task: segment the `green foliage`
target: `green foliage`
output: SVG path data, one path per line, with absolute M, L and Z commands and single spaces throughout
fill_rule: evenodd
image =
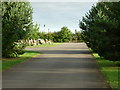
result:
M 53 41 L 56 42 L 68 42 L 72 40 L 72 33 L 67 27 L 63 27 L 62 26 L 61 31 L 57 32 L 55 32 L 52 34 L 53 38 Z
M 72 40 L 72 32 L 66 27 L 62 27 L 60 33 L 59 31 L 60 39 L 64 42 L 68 42 Z
M 51 33 L 51 32 L 46 33 L 44 32 L 40 32 L 39 34 L 39 38 L 44 39 L 53 40 L 51 41 L 58 42 L 68 42 L 72 40 L 72 33 L 67 27 L 63 27 L 62 26 L 61 31 Z
M 47 34 L 44 32 L 39 32 L 38 34 L 40 39 L 47 39 Z
M 47 39 L 49 40 L 53 40 L 53 37 L 51 32 L 48 32 L 47 35 Z
M 17 43 L 16 43 L 14 47 L 14 51 L 15 51 L 19 54 L 23 54 L 24 52 L 24 50 L 26 46 L 25 44 Z
M 82 33 L 80 31 L 76 31 L 75 29 L 75 34 L 73 34 L 73 36 L 72 40 L 74 41 L 74 40 L 78 42 L 83 42 L 82 37 Z
M 51 35 L 53 35 L 53 41 L 56 42 L 62 42 L 62 40 L 60 38 L 59 32 L 55 32 Z
M 93 6 L 91 10 L 86 14 L 83 18 L 82 22 L 79 23 L 80 27 L 83 31 L 81 32 L 83 33 L 82 37 L 86 43 L 90 48 L 92 48 L 93 51 L 98 53 L 100 56 L 105 58 L 106 59 L 112 60 L 117 61 L 115 60 L 120 60 L 120 34 L 119 36 L 120 31 L 119 27 L 120 23 L 120 16 L 119 18 L 120 12 L 119 14 L 120 8 L 120 2 L 100 2 L 95 6 Z
M 25 38 L 28 33 L 31 29 L 32 21 L 32 9 L 29 2 L 2 2 L 2 20 L 3 18 L 2 23 L 2 53 L 3 57 L 9 57 L 18 56 L 16 52 L 15 50 L 14 52 L 14 45 L 15 47 L 14 43 L 21 39 Z
M 18 57 L 19 54 L 23 54 L 24 53 L 25 45 L 20 43 L 14 43 L 13 46 L 13 48 L 7 52 L 5 53 L 8 55 L 10 56 L 8 57 Z
M 31 29 L 27 36 L 26 35 L 26 39 L 30 40 L 30 39 L 34 40 L 39 39 L 39 25 L 37 24 L 33 25 L 32 25 Z

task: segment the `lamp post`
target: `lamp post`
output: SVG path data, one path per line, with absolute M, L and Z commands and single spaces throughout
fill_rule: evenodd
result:
M 45 33 L 45 29 L 46 25 L 44 23 L 44 31 Z
M 77 42 L 77 29 L 75 29 L 75 34 L 76 44 Z

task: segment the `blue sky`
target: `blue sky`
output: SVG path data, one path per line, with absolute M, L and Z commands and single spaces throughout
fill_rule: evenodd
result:
M 40 24 L 40 31 L 44 31 L 44 24 L 46 25 L 45 32 L 47 32 L 49 28 L 49 31 L 54 32 L 54 31 L 58 31 L 62 28 L 60 27 L 66 26 L 73 32 L 76 30 L 74 29 L 80 30 L 79 25 L 78 27 L 79 21 L 80 20 L 82 20 L 82 18 L 86 13 L 87 12 L 91 9 L 92 5 L 96 3 L 97 2 L 31 2 L 31 5 L 33 9 L 33 21 L 38 24 Z

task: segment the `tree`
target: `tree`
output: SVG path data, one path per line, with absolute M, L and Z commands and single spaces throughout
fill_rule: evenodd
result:
M 66 27 L 62 27 L 60 33 L 59 31 L 60 39 L 64 42 L 68 42 L 72 40 L 72 32 Z
M 51 32 L 48 32 L 47 35 L 47 39 L 49 40 L 53 40 L 53 36 Z
M 56 42 L 62 42 L 60 38 L 59 32 L 53 32 L 52 35 L 53 37 L 53 41 Z
M 97 52 L 100 56 L 106 58 L 104 59 L 115 60 L 120 60 L 120 34 L 119 36 L 120 30 L 119 28 L 120 24 L 120 16 L 119 18 L 120 12 L 119 14 L 120 8 L 120 2 L 100 2 L 95 6 L 93 6 L 91 10 L 87 13 L 83 19 L 79 24 L 83 31 L 81 32 L 85 35 L 83 35 L 84 40 L 90 48 L 92 48 L 93 51 Z
M 27 34 L 26 38 L 30 40 L 31 39 L 35 40 L 38 39 L 39 39 L 39 25 L 37 24 L 33 25 L 32 25 L 30 32 Z
M 2 20 L 3 18 L 2 23 L 2 53 L 3 57 L 14 57 L 18 55 L 18 52 L 14 49 L 15 45 L 15 41 L 16 42 L 20 39 L 26 38 L 25 37 L 31 29 L 32 21 L 32 9 L 29 2 L 12 2 L 8 1 L 10 2 L 2 2 Z
M 38 34 L 40 39 L 47 39 L 47 34 L 44 32 L 39 32 Z
M 0 1 L 0 42 L 2 42 L 2 22 L 1 24 L 2 20 L 2 5 Z M 1 50 L 0 54 L 0 58 L 2 58 L 2 43 L 0 43 L 0 50 Z M 0 61 L 0 63 L 1 63 L 1 62 Z
M 83 41 L 82 38 L 82 33 L 81 32 L 76 30 L 75 33 L 74 35 L 73 33 L 73 40 L 74 40 L 78 42 L 82 42 Z

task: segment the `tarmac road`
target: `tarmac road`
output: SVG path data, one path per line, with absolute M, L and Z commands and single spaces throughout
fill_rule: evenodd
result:
M 16 65 L 8 70 L 3 72 L 3 88 L 106 88 L 107 86 L 102 77 L 101 78 L 101 74 L 98 70 L 98 67 L 86 44 L 82 43 L 63 43 L 65 44 L 61 44 L 55 47 L 47 47 L 31 48 L 27 48 L 28 50 L 32 50 L 39 51 L 41 54 L 36 57 L 30 59 L 26 61 Z

